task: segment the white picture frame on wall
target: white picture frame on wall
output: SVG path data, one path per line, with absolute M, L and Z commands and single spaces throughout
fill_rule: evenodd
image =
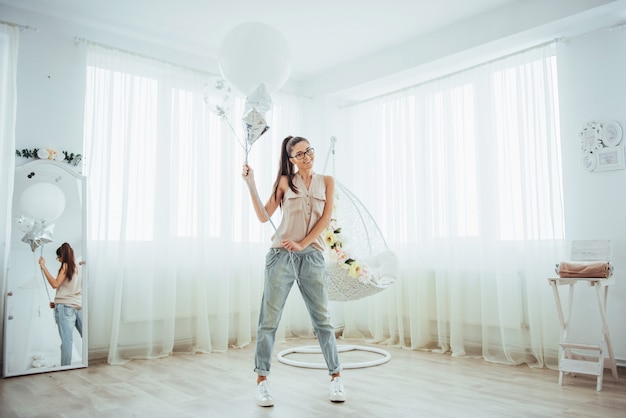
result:
M 595 154 L 591 153 L 585 153 L 582 158 L 581 160 L 581 164 L 584 169 L 590 172 L 594 171 L 596 167 L 597 163 L 597 159 Z
M 583 127 L 579 133 L 581 149 L 584 153 L 594 152 L 595 150 L 603 148 L 602 137 L 603 130 L 602 128 L 602 124 L 597 122 L 587 122 L 587 125 Z
M 625 162 L 625 158 L 624 145 L 600 149 L 595 151 L 596 157 L 597 158 L 596 165 L 594 171 L 605 171 L 625 169 L 626 167 Z
M 610 121 L 603 124 L 603 132 L 602 143 L 607 147 L 612 147 L 617 146 L 621 142 L 622 138 L 622 129 L 619 123 L 615 121 Z

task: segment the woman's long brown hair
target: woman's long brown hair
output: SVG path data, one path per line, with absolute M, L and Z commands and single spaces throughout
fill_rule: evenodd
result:
M 281 148 L 281 155 L 279 161 L 279 168 L 273 188 L 274 199 L 277 199 L 277 193 L 280 180 L 283 175 L 287 176 L 290 189 L 298 195 L 299 191 L 293 182 L 293 177 L 295 173 L 295 166 L 290 161 L 292 149 L 295 145 L 303 141 L 309 144 L 309 141 L 305 138 L 297 136 L 288 136 L 283 141 Z M 282 199 L 280 205 L 282 208 Z
M 74 252 L 72 248 L 69 243 L 63 243 L 56 251 L 56 255 L 61 258 L 61 266 L 58 273 L 60 273 L 64 263 L 67 265 L 66 276 L 67 281 L 71 281 L 77 269 L 75 261 Z

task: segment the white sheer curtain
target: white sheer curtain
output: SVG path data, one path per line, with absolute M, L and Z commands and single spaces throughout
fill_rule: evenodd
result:
M 240 175 L 244 154 L 228 124 L 209 112 L 203 102 L 203 86 L 209 75 L 101 46 L 88 44 L 86 101 L 85 108 L 85 160 L 89 199 L 90 309 L 90 348 L 107 347 L 109 362 L 115 364 L 130 358 L 151 358 L 177 352 L 205 352 L 226 350 L 230 345 L 242 346 L 250 342 L 255 333 L 263 279 L 264 258 L 273 231 L 269 224 L 260 224 L 254 215 L 247 190 Z M 270 130 L 256 142 L 250 155 L 262 199 L 268 198 L 278 165 L 279 147 L 283 136 L 301 133 L 302 113 L 300 99 L 289 95 L 273 94 L 274 108 L 268 115 Z M 297 331 L 309 333 L 305 311 L 295 302 L 289 302 L 293 314 L 286 314 L 278 339 Z M 242 98 L 237 101 L 229 119 L 235 129 L 239 128 L 244 103 Z
M 564 234 L 555 56 L 552 45 L 546 45 L 402 91 L 352 106 L 348 111 L 353 125 L 344 151 L 338 150 L 338 166 L 349 167 L 340 178 L 369 208 L 400 260 L 402 276 L 391 288 L 373 297 L 345 304 L 346 325 L 344 337 L 366 336 L 415 349 L 430 349 L 458 356 L 479 356 L 489 361 L 537 366 L 556 362 L 558 326 L 553 300 L 546 280 L 562 252 Z M 352 169 L 360 174 L 354 177 L 349 174 Z
M 6 283 L 12 220 L 11 215 L 11 207 L 14 184 L 15 154 L 15 130 L 17 86 L 16 82 L 19 36 L 19 29 L 14 25 L 0 23 L 0 93 L 0 132 L 0 202 L 3 202 L 0 206 L 0 283 L 4 291 Z M 4 296 L 0 300 L 0 311 L 4 313 Z M 0 337 L 1 342 L 4 337 Z

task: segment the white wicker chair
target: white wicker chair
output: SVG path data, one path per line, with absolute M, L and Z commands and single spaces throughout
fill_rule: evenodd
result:
M 378 226 L 361 201 L 340 182 L 336 182 L 335 191 L 335 209 L 333 217 L 336 221 L 336 225 L 341 228 L 341 233 L 336 235 L 342 237 L 343 246 L 342 251 L 349 258 L 359 262 L 367 273 L 366 280 L 353 277 L 349 274 L 348 266 L 341 260 L 337 262 L 333 249 L 329 248 L 328 254 L 327 269 L 329 276 L 329 299 L 333 301 L 351 301 L 373 295 L 389 287 L 395 281 L 397 274 L 398 260 L 394 253 L 390 251 Z

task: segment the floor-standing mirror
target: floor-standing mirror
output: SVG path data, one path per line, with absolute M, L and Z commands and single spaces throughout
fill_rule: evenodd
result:
M 87 326 L 88 320 L 87 294 L 86 231 L 86 179 L 67 163 L 48 160 L 36 160 L 16 167 L 15 184 L 12 206 L 13 221 L 5 299 L 4 332 L 4 377 L 15 376 L 86 367 L 88 363 Z M 55 278 L 61 265 L 57 259 L 56 249 L 66 242 L 73 248 L 81 283 L 82 336 L 74 327 L 71 347 L 71 357 L 68 362 L 68 343 L 66 347 L 64 365 L 61 360 L 61 337 L 54 310 L 49 303 L 55 300 L 56 290 L 52 288 L 42 273 L 39 263 L 39 258 L 44 256 L 46 267 Z

